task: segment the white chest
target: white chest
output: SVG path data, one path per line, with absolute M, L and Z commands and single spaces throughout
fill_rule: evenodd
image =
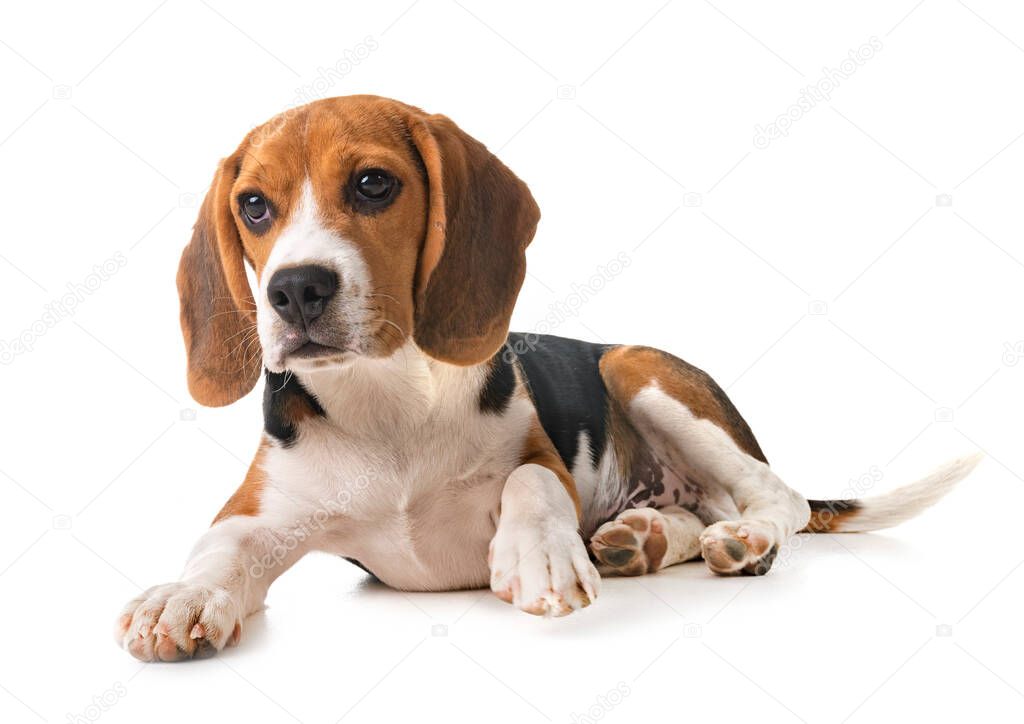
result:
M 415 426 L 396 427 L 390 435 L 355 436 L 322 417 L 305 423 L 294 447 L 270 449 L 265 462 L 267 480 L 262 501 L 269 513 L 277 504 L 281 510 L 303 510 L 302 520 L 313 522 L 320 549 L 355 559 L 392 587 L 420 590 L 435 590 L 487 585 L 487 549 L 495 530 L 503 486 L 509 474 L 518 466 L 529 408 L 524 399 L 500 416 L 480 414 L 467 422 L 433 419 Z

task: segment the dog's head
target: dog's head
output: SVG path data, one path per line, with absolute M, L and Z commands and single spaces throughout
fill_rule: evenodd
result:
M 177 272 L 182 326 L 188 357 L 188 387 L 198 402 L 214 406 L 232 403 L 252 389 L 264 364 L 270 371 L 307 370 L 343 364 L 354 356 L 386 357 L 412 339 L 425 354 L 446 362 L 469 366 L 490 358 L 505 341 L 512 309 L 525 273 L 525 250 L 535 231 L 540 213 L 526 185 L 480 144 L 445 117 L 372 95 L 326 99 L 283 113 L 250 133 L 236 151 L 221 162 Z M 259 285 L 253 294 L 244 264 L 251 264 Z

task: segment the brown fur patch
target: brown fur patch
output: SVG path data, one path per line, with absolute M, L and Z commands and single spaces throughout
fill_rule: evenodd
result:
M 249 468 L 242 484 L 228 500 L 213 521 L 213 525 L 224 519 L 235 515 L 254 516 L 259 514 L 262 491 L 266 481 L 266 475 L 263 467 L 269 443 L 263 439 Z
M 302 421 L 321 414 L 315 406 L 315 401 L 307 394 L 289 394 L 284 401 L 282 412 L 283 418 L 288 424 L 293 426 Z
M 193 397 L 203 405 L 216 406 L 230 404 L 251 390 L 259 376 L 262 365 L 259 353 L 252 354 L 251 345 L 256 323 L 255 306 L 245 273 L 242 247 L 228 207 L 227 195 L 236 174 L 237 154 L 222 161 L 201 209 L 190 243 L 184 249 L 176 276 L 180 300 L 180 321 L 188 358 L 188 386 Z
M 544 431 L 538 419 L 534 417 L 525 441 L 520 464 L 537 464 L 549 469 L 559 478 L 571 498 L 576 511 L 578 520 L 582 519 L 582 513 L 580 501 L 574 478 L 568 470 L 550 439 Z
M 812 532 L 819 533 L 842 530 L 844 521 L 853 518 L 860 509 L 860 503 L 856 500 L 807 500 L 812 512 L 809 521 L 802 532 Z
M 642 389 L 655 382 L 661 390 L 687 407 L 695 417 L 709 420 L 727 432 L 741 449 L 759 460 L 767 462 L 751 430 L 723 391 L 709 375 L 679 359 L 654 348 L 634 346 L 621 346 L 609 350 L 601 359 L 600 370 L 610 395 L 625 407 Z
M 429 219 L 421 253 L 417 283 L 415 338 L 421 348 L 435 358 L 461 365 L 476 364 L 491 357 L 505 342 L 512 310 L 526 272 L 525 250 L 534 235 L 541 213 L 526 185 L 482 145 L 442 115 L 425 116 L 417 110 L 411 121 L 411 136 L 427 171 L 429 191 Z

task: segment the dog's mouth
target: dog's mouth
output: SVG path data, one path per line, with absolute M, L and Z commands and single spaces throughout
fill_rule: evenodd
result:
M 307 341 L 287 354 L 286 357 L 296 359 L 309 360 L 313 360 L 326 357 L 338 356 L 344 354 L 345 350 L 330 345 L 326 345 L 311 341 Z
M 293 334 L 280 348 L 280 354 L 275 358 L 279 360 L 276 366 L 286 369 L 304 371 L 318 369 L 343 363 L 355 353 L 349 344 L 330 344 L 312 339 L 308 334 Z
M 306 340 L 282 356 L 285 364 L 288 368 L 301 370 L 306 369 L 316 369 L 343 363 L 353 355 L 353 351 L 348 346 L 344 347 L 320 343 L 310 340 Z

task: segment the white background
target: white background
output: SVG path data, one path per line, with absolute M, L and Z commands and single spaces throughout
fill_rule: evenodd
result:
M 0 339 L 28 341 L 30 352 L 3 347 L 0 473 L 0 718 L 4 721 L 368 721 L 410 719 L 535 722 L 670 720 L 852 722 L 931 720 L 1020 721 L 1024 707 L 1021 513 L 1024 503 L 1021 405 L 1024 382 L 1024 245 L 1020 215 L 1024 158 L 1024 12 L 995 0 L 769 4 L 687 0 L 596 4 L 454 2 L 324 3 L 313 9 L 270 2 L 171 0 L 161 3 L 9 3 L 0 14 L 0 284 L 4 301 Z M 248 129 L 304 98 L 365 92 L 391 96 L 449 116 L 488 145 L 530 185 L 544 213 L 513 326 L 591 339 L 659 345 L 708 370 L 726 387 L 784 480 L 810 496 L 837 497 L 865 475 L 873 492 L 892 489 L 954 455 L 981 449 L 990 456 L 947 500 L 918 520 L 875 535 L 806 537 L 766 578 L 714 579 L 698 561 L 640 579 L 608 580 L 596 605 L 567 619 L 535 620 L 483 592 L 404 594 L 383 588 L 340 559 L 311 555 L 274 587 L 267 612 L 248 620 L 241 645 L 216 659 L 182 665 L 141 665 L 113 645 L 114 614 L 142 587 L 174 579 L 192 543 L 240 481 L 260 435 L 259 391 L 229 409 L 189 412 L 173 275 L 217 160 L 230 152 Z M 873 36 L 883 46 L 764 150 L 754 146 L 754 129 L 772 122 Z M 68 312 L 41 323 L 50 305 L 120 252 L 126 262 Z M 624 253 L 628 266 L 594 293 L 580 291 L 604 264 Z M 551 309 L 586 297 L 575 312 L 550 323 Z

